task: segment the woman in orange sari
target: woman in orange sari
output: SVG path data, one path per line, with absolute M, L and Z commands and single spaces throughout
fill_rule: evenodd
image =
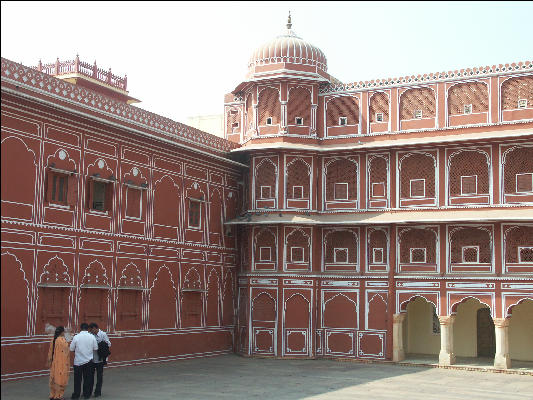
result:
M 65 331 L 64 327 L 60 326 L 55 329 L 54 338 L 50 345 L 48 356 L 48 365 L 50 369 L 50 378 L 49 382 L 50 388 L 50 400 L 55 400 L 62 399 L 68 382 L 70 369 L 70 356 L 69 347 L 64 335 L 65 335 Z

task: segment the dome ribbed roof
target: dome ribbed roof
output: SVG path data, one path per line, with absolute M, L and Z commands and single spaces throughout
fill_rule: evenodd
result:
M 297 36 L 291 27 L 290 15 L 286 33 L 262 45 L 255 50 L 250 59 L 248 66 L 251 69 L 257 66 L 281 63 L 289 63 L 315 66 L 324 72 L 327 72 L 327 60 L 323 52 L 318 48 L 305 41 L 301 38 Z

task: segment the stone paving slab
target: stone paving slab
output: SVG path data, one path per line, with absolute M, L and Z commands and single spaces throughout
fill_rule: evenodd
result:
M 476 399 L 493 400 L 513 399 L 522 400 L 533 399 L 533 376 L 513 375 L 383 364 L 367 364 L 329 360 L 286 360 L 246 358 L 233 355 L 227 355 L 210 358 L 195 359 L 139 366 L 105 369 L 102 399 L 159 399 L 163 400 L 188 399 L 232 399 L 289 400 L 400 399 L 433 399 L 472 400 Z M 41 377 L 2 383 L 1 392 L 2 400 L 19 399 L 48 399 L 48 377 Z M 73 378 L 72 373 L 66 393 L 68 399 L 72 392 Z

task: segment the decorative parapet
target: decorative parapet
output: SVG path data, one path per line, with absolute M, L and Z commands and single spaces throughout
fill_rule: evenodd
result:
M 18 83 L 24 86 L 37 91 L 72 103 L 76 103 L 83 107 L 113 118 L 118 118 L 122 120 L 157 132 L 161 137 L 178 142 L 188 142 L 215 152 L 227 152 L 241 146 L 238 144 L 175 121 L 99 94 L 95 92 L 54 77 L 50 75 L 3 58 L 1 58 L 1 73 L 2 81 L 10 81 L 14 84 Z
M 356 82 L 344 84 L 327 84 L 321 87 L 319 91 L 320 94 L 325 94 L 338 92 L 353 91 L 365 89 L 380 89 L 404 85 L 442 81 L 478 77 L 484 77 L 502 73 L 529 72 L 533 72 L 533 61 L 527 61 L 509 64 L 504 64 L 475 68 L 470 68 L 445 72 L 441 72 L 392 78 Z
M 97 66 L 96 61 L 92 64 L 80 60 L 78 54 L 74 60 L 62 61 L 60 61 L 58 57 L 55 63 L 42 64 L 40 59 L 37 66 L 32 68 L 50 75 L 57 76 L 72 74 L 77 74 L 88 77 L 116 88 L 127 92 L 127 75 L 122 77 L 112 74 L 111 69 L 105 70 Z

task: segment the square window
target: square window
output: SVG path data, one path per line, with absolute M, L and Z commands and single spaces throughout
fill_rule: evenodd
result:
M 533 191 L 533 173 L 520 173 L 516 175 L 516 192 L 519 193 L 528 193 Z
M 66 205 L 67 204 L 68 184 L 68 175 L 64 174 L 56 173 L 52 173 L 50 176 L 49 187 L 51 191 L 50 201 L 54 203 L 58 203 Z
M 189 199 L 189 210 L 188 227 L 190 228 L 199 229 L 201 225 L 201 202 L 196 200 Z
M 269 186 L 261 186 L 261 199 L 268 199 L 272 198 L 271 193 L 271 187 Z
M 384 262 L 384 249 L 382 248 L 373 248 L 372 251 L 372 263 L 375 264 L 383 264 Z
M 383 122 L 383 115 L 384 117 L 383 113 L 377 113 L 376 112 L 375 117 L 376 122 Z
M 461 195 L 477 194 L 477 177 L 476 175 L 474 176 L 461 176 Z
M 102 211 L 102 212 L 106 210 L 105 198 L 106 193 L 106 189 L 107 183 L 105 182 L 93 180 L 92 202 L 91 207 L 93 210 Z
M 462 249 L 462 263 L 479 263 L 479 246 L 463 246 Z
M 339 117 L 339 124 L 340 126 L 344 126 L 347 125 L 347 117 Z
M 420 109 L 414 111 L 414 118 L 417 119 L 422 119 L 423 115 L 422 110 Z
M 533 247 L 518 247 L 518 259 L 519 263 L 533 263 Z
M 273 118 L 271 117 L 267 117 L 266 120 L 266 125 L 272 125 L 273 123 Z
M 464 107 L 464 114 L 471 114 L 473 109 L 472 104 L 465 104 Z
M 346 248 L 334 248 L 334 263 L 341 263 L 343 264 L 348 263 L 348 249 Z
M 293 186 L 293 199 L 303 199 L 304 195 L 303 197 L 304 190 L 303 192 L 303 186 Z
M 371 196 L 374 197 L 385 197 L 385 183 L 383 182 L 379 182 L 375 183 L 372 183 L 372 187 Z
M 348 183 L 335 183 L 334 186 L 334 200 L 348 200 Z
M 128 187 L 126 189 L 126 217 L 132 217 L 130 218 L 140 219 L 141 217 L 142 190 Z
M 426 248 L 410 248 L 410 263 L 426 263 Z
M 425 179 L 414 179 L 410 180 L 410 197 L 414 198 L 425 197 Z
M 269 262 L 272 261 L 271 254 L 271 248 L 269 247 L 260 247 L 259 256 L 259 261 L 265 262 Z
M 235 129 L 239 128 L 239 124 L 240 123 L 236 122 L 232 124 L 232 128 Z
M 518 102 L 518 108 L 521 109 L 527 108 L 527 103 L 528 103 L 527 99 L 519 99 Z
M 303 125 L 303 118 L 301 117 L 296 117 L 295 120 L 295 124 L 298 125 Z
M 236 110 L 230 110 L 230 114 L 233 115 L 237 115 L 238 111 Z
M 291 262 L 296 263 L 300 263 L 304 262 L 304 249 L 301 247 L 291 247 Z

